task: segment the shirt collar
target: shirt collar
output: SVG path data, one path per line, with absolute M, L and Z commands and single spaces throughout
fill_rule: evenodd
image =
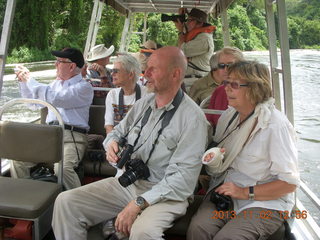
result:
M 82 74 L 78 74 L 76 75 L 71 78 L 67 80 L 65 80 L 63 85 L 67 85 L 68 86 L 73 85 L 83 80 L 82 76 L 80 75 Z

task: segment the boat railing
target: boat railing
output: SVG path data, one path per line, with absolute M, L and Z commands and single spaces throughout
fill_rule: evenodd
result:
M 301 180 L 300 184 L 300 188 L 303 192 L 311 201 L 320 211 L 320 200 L 306 184 Z

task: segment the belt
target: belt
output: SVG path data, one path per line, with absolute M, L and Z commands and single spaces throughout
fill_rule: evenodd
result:
M 68 130 L 78 132 L 83 134 L 87 134 L 89 132 L 86 129 L 73 126 L 73 125 L 64 124 L 64 128 Z M 59 122 L 57 121 L 52 121 L 47 124 L 51 125 L 59 125 Z
M 185 78 L 202 78 L 202 76 L 200 75 L 186 75 Z

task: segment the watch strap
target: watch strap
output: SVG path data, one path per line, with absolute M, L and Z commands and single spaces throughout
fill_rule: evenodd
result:
M 249 186 L 249 200 L 254 200 L 255 195 L 254 194 L 254 186 Z

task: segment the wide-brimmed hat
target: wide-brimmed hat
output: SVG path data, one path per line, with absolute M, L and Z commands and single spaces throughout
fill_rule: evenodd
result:
M 150 40 L 149 40 L 145 42 L 139 47 L 146 49 L 153 49 L 153 50 L 157 49 L 157 45 L 154 41 Z
M 188 16 L 193 18 L 199 22 L 206 23 L 207 23 L 208 19 L 207 13 L 206 13 L 203 11 L 199 9 L 195 8 L 193 8 L 188 15 Z
M 57 56 L 55 57 L 67 58 L 71 61 L 75 63 L 76 63 L 77 67 L 82 68 L 84 64 L 84 59 L 83 55 L 80 50 L 73 48 L 64 48 L 63 50 L 59 51 L 51 51 L 52 55 Z
M 108 48 L 107 49 L 103 43 L 92 48 L 88 55 L 87 60 L 89 62 L 104 58 L 105 58 L 111 55 L 114 51 L 114 46 L 112 45 Z

